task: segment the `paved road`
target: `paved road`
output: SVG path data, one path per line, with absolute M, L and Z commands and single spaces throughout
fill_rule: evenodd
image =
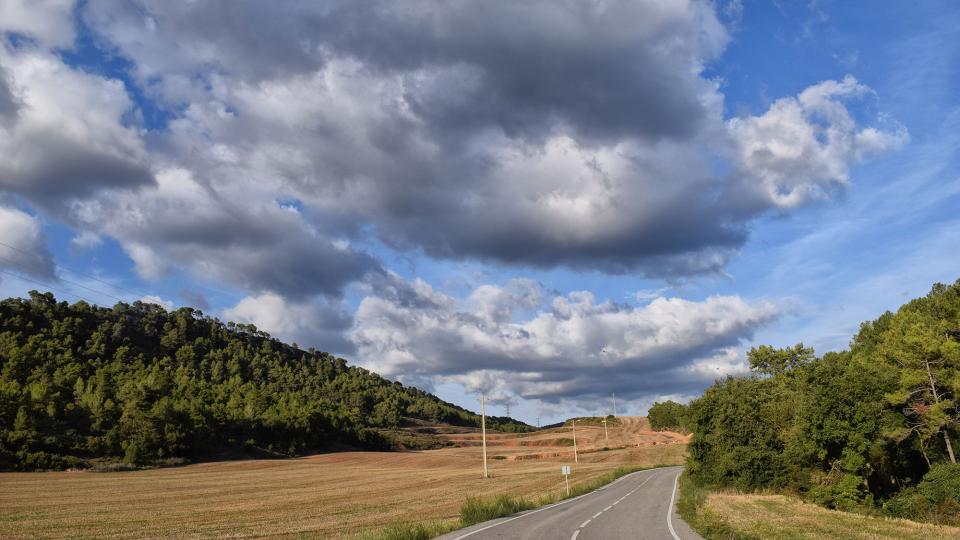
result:
M 508 517 L 490 521 L 459 530 L 440 537 L 444 540 L 468 539 L 473 540 L 497 539 L 552 540 L 615 540 L 619 539 L 662 540 L 702 540 L 675 513 L 676 481 L 682 467 L 669 467 L 638 472 L 624 477 L 595 492 L 549 506 Z

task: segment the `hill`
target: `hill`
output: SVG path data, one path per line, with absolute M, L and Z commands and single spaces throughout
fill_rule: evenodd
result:
M 101 462 L 121 461 L 136 465 L 243 456 L 293 456 L 343 448 L 390 449 L 412 440 L 402 432 L 423 423 L 473 427 L 480 425 L 478 415 L 420 390 L 392 382 L 326 353 L 285 344 L 252 325 L 225 323 L 188 307 L 169 312 L 159 306 L 138 302 L 106 308 L 80 303 L 57 302 L 52 294 L 32 291 L 29 299 L 12 298 L 0 301 L 0 470 L 21 470 L 84 467 Z M 529 431 L 535 428 L 508 418 L 488 418 L 488 427 L 503 431 Z

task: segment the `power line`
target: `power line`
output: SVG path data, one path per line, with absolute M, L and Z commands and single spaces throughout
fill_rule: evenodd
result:
M 94 275 L 71 268 L 57 260 L 57 267 L 61 268 L 73 274 L 104 284 L 112 289 L 132 295 L 143 297 L 150 295 L 142 290 L 134 290 L 126 288 L 102 279 Z M 228 297 L 234 297 L 237 293 L 231 293 L 205 284 L 201 282 L 193 281 L 190 286 L 207 290 Z M 122 302 L 126 301 L 115 296 L 98 291 L 75 283 L 63 278 L 58 278 L 62 281 L 69 283 L 73 283 L 88 290 L 104 295 Z M 0 245 L 18 252 L 31 256 L 36 254 L 0 241 Z
M 58 280 L 81 288 L 91 292 L 97 294 L 111 298 L 120 302 L 124 302 L 127 301 L 121 298 L 86 286 L 77 282 L 60 277 L 57 277 Z M 15 266 L 18 266 L 18 262 L 0 256 L 0 261 L 4 261 Z M 48 284 L 43 284 L 46 286 L 51 286 Z
M 30 282 L 55 291 L 63 295 L 72 296 L 95 306 L 97 303 L 75 293 L 54 287 L 46 283 L 26 277 L 16 273 L 5 270 L 0 267 L 0 273 L 8 275 L 24 281 Z
M 69 268 L 58 262 L 57 266 L 77 275 L 93 280 L 106 285 L 114 289 L 134 295 L 141 296 L 147 296 L 147 294 L 141 291 L 135 291 L 127 289 L 106 281 L 95 276 Z M 0 246 L 2 246 L 29 256 L 37 255 L 28 251 L 8 244 L 4 242 L 0 241 Z

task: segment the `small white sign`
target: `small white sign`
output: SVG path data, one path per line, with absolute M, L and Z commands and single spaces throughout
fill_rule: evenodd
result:
M 562 474 L 566 476 L 569 475 L 570 475 L 570 467 L 569 465 L 566 465 L 562 466 Z

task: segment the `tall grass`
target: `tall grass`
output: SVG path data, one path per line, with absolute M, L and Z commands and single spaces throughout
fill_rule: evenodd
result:
M 719 515 L 704 506 L 708 492 L 705 488 L 699 486 L 684 472 L 679 480 L 680 488 L 677 503 L 677 511 L 683 520 L 707 540 L 761 540 L 757 537 L 734 529 Z
M 389 526 L 377 532 L 359 537 L 361 540 L 428 540 L 457 529 L 462 526 L 459 522 L 453 521 L 437 521 L 439 522 L 419 523 L 400 523 Z
M 531 509 L 538 506 L 525 498 L 506 494 L 501 494 L 492 499 L 484 499 L 476 497 L 468 497 L 460 509 L 460 519 L 463 527 L 506 516 L 522 511 Z

